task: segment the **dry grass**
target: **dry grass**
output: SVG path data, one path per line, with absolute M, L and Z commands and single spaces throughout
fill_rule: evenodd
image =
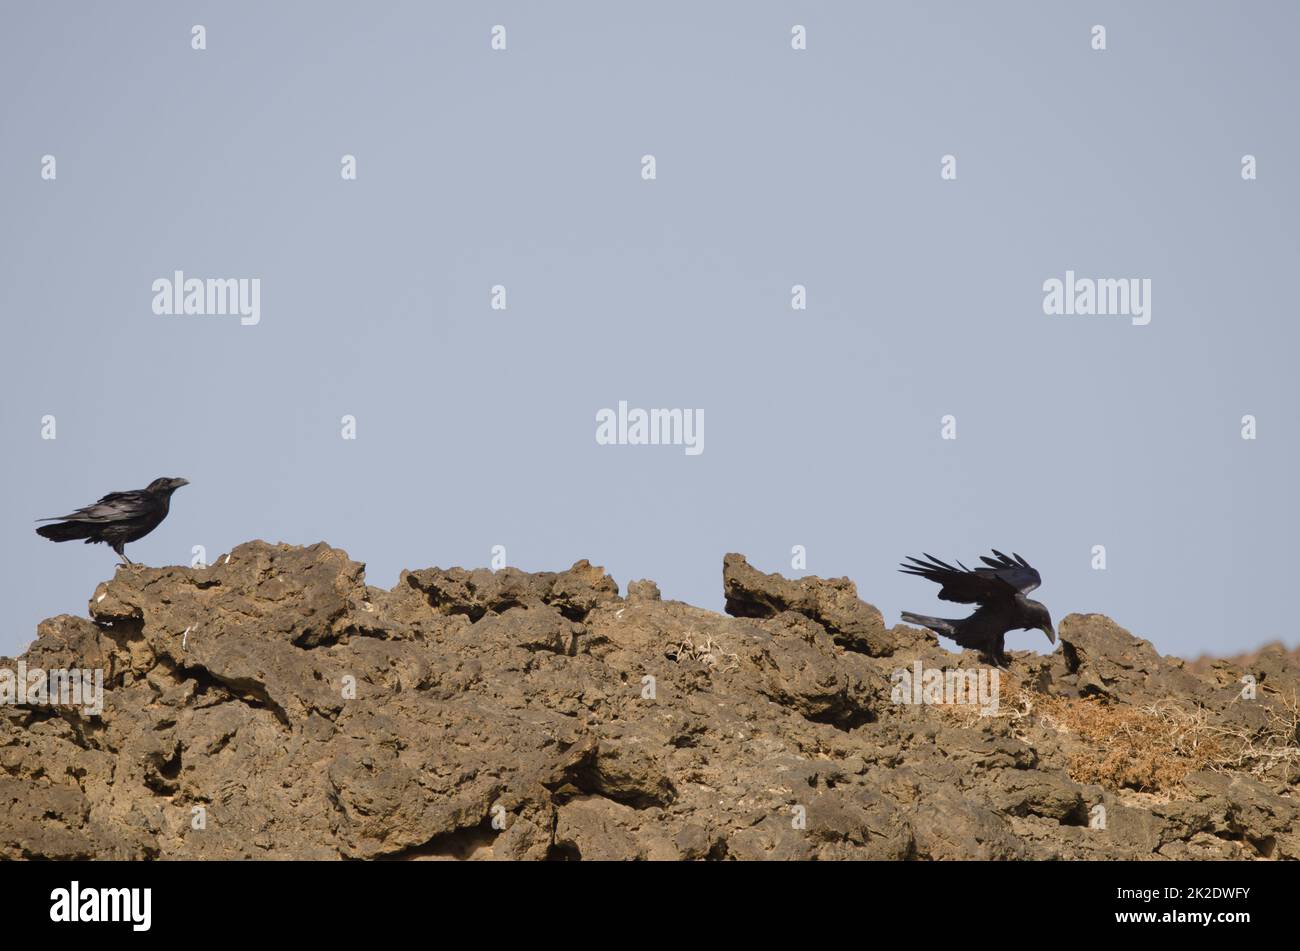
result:
M 1167 698 L 1140 707 L 1093 698 L 1075 699 L 1036 695 L 1024 698 L 1028 709 L 1042 725 L 1078 739 L 1080 748 L 1070 755 L 1068 771 L 1074 781 L 1150 793 L 1177 791 L 1188 775 L 1199 770 L 1246 772 L 1264 778 L 1279 776 L 1286 779 L 1300 760 L 1297 731 L 1300 727 L 1300 699 L 1280 697 L 1278 705 L 1265 707 L 1268 724 L 1252 730 L 1226 725 L 1213 713 L 1188 702 Z
M 1067 770 L 1074 781 L 1158 796 L 1178 795 L 1187 776 L 1199 770 L 1246 772 L 1268 782 L 1294 785 L 1300 766 L 1300 696 L 1275 694 L 1264 708 L 1266 724 L 1250 729 L 1226 723 L 1223 718 L 1188 701 L 1168 697 L 1145 705 L 1124 704 L 1099 698 L 1066 698 L 1042 694 L 1008 672 L 1001 672 L 998 712 L 984 715 L 971 705 L 933 704 L 931 708 L 958 725 L 969 727 L 991 720 L 1007 722 L 1013 734 L 1033 744 L 1032 727 L 1039 726 L 1073 739 Z
M 999 676 L 997 712 L 985 712 L 977 703 L 932 703 L 926 705 L 955 724 L 966 727 L 976 726 L 983 721 L 996 720 L 1008 720 L 1014 723 L 1022 719 L 1032 710 L 1031 695 L 1019 679 L 1009 671 L 1001 670 Z
M 695 645 L 693 633 L 687 633 L 680 644 L 675 645 L 666 651 L 666 655 L 679 663 L 684 660 L 697 660 L 705 667 L 717 669 L 723 672 L 739 669 L 739 659 L 737 653 L 724 651 L 721 645 L 714 641 L 712 635 L 708 636 L 702 644 Z

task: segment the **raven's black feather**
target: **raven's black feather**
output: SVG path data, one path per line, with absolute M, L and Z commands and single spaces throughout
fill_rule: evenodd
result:
M 1012 558 L 993 548 L 993 557 L 980 556 L 985 566 L 967 570 L 958 560 L 956 568 L 925 552 L 924 560 L 909 556 L 900 567 L 900 571 L 922 577 L 940 585 L 939 598 L 953 602 L 979 605 L 974 613 L 965 619 L 943 619 L 903 612 L 904 620 L 920 624 L 957 642 L 960 646 L 978 650 L 987 659 L 1000 664 L 1004 661 L 1004 638 L 1007 630 L 1041 628 L 1054 644 L 1055 634 L 1046 606 L 1025 596 L 1042 584 L 1039 572 L 1017 553 Z
M 168 514 L 171 494 L 178 488 L 189 483 L 183 478 L 158 478 L 143 490 L 109 493 L 93 504 L 76 510 L 68 515 L 52 519 L 41 519 L 54 524 L 40 526 L 36 530 L 41 536 L 56 542 L 83 540 L 87 543 L 106 543 L 126 562 L 130 563 L 123 550 L 125 544 L 142 538 L 154 529 Z

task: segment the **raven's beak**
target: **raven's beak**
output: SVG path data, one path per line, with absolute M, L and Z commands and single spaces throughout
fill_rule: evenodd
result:
M 172 480 L 172 485 L 173 489 L 190 484 L 188 480 L 183 478 L 177 478 Z
M 1056 634 L 1050 625 L 1045 625 L 1041 629 L 1046 635 L 1052 644 L 1056 644 Z

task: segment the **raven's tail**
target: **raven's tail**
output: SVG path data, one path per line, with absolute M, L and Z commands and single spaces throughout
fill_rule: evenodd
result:
M 36 529 L 38 535 L 56 542 L 62 542 L 72 540 L 89 539 L 95 531 L 95 526 L 89 523 L 73 521 L 63 521 L 41 526 Z
M 949 620 L 916 614 L 904 611 L 901 615 L 902 620 L 928 628 L 936 633 L 951 637 L 956 632 L 953 622 Z

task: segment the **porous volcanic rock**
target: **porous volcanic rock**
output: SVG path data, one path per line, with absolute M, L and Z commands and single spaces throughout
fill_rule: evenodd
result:
M 65 615 L 45 621 L 21 659 L 0 658 L 0 668 L 103 670 L 103 711 L 32 702 L 0 705 L 0 858 L 802 859 L 1297 858 L 1300 852 L 1295 760 L 1279 727 L 1300 677 L 1294 658 L 1270 654 L 1256 699 L 1240 699 L 1245 671 L 1223 663 L 1198 673 L 1098 615 L 1066 617 L 1056 654 L 1013 653 L 997 715 L 981 716 L 967 708 L 899 703 L 894 680 L 915 665 L 987 673 L 973 653 L 949 654 L 927 630 L 887 625 L 847 579 L 787 579 L 755 570 L 741 555 L 727 555 L 723 571 L 728 616 L 663 599 L 653 581 L 634 581 L 625 600 L 603 570 L 581 561 L 562 573 L 424 568 L 404 573 L 392 591 L 366 585 L 363 565 L 324 543 L 301 547 L 256 542 L 241 545 L 209 567 L 122 568 L 92 594 L 88 618 Z M 1064 702 L 1084 711 L 1138 710 L 1169 697 L 1274 750 L 1281 769 L 1199 768 L 1160 792 L 1072 779 L 1088 740 L 1036 708 Z

